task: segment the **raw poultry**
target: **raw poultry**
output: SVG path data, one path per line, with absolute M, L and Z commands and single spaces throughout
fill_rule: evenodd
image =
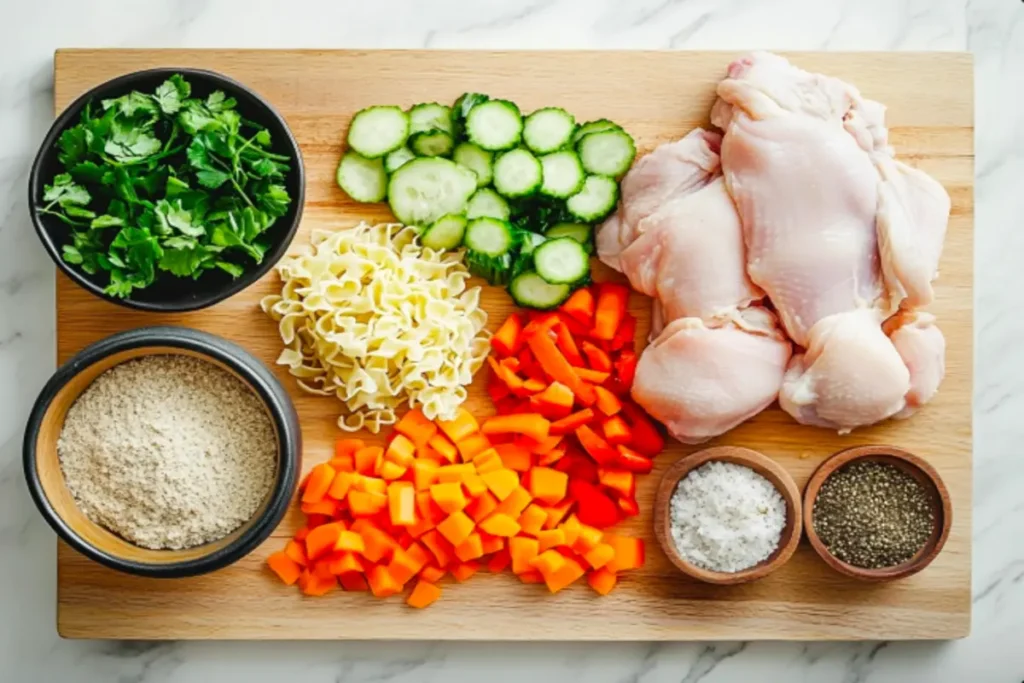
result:
M 683 442 L 697 443 L 727 431 L 779 398 L 781 407 L 799 422 L 846 432 L 893 416 L 906 417 L 933 397 L 943 376 L 944 339 L 931 316 L 915 310 L 930 303 L 951 204 L 947 192 L 930 176 L 896 160 L 888 144 L 883 105 L 863 98 L 853 86 L 834 78 L 801 70 L 777 55 L 756 52 L 731 64 L 710 117 L 723 134 L 697 129 L 678 142 L 663 145 L 639 161 L 623 181 L 621 209 L 598 232 L 598 253 L 602 260 L 625 274 L 634 288 L 654 298 L 655 322 L 650 347 L 641 357 L 633 397 Z M 798 348 L 790 359 L 790 339 Z

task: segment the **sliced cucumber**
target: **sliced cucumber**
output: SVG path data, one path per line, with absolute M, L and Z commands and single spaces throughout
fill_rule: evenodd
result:
M 403 165 L 391 176 L 387 190 L 387 198 L 392 211 L 398 220 L 407 225 L 429 225 L 444 215 L 464 213 L 469 198 L 476 188 L 476 178 L 473 173 L 449 160 L 436 158 L 417 158 Z
M 348 151 L 343 156 L 336 173 L 336 180 L 339 186 L 354 200 L 366 203 L 373 203 L 382 201 L 386 197 L 388 182 L 383 161 L 379 159 L 368 159 L 353 151 Z
M 533 255 L 537 247 L 538 247 L 546 241 L 545 236 L 532 232 L 520 230 L 518 234 L 520 245 L 519 253 L 514 261 L 511 271 L 511 277 L 513 278 L 523 272 L 534 270 L 534 259 Z
M 464 93 L 455 102 L 452 107 L 452 118 L 455 137 L 460 140 L 464 140 L 466 136 L 465 126 L 467 117 L 472 109 L 479 104 L 486 102 L 490 99 L 488 95 L 480 93 Z
M 414 159 L 416 155 L 407 147 L 403 146 L 387 154 L 384 160 L 384 165 L 385 171 L 389 174 L 393 173 L 399 168 L 410 160 Z
M 540 192 L 545 195 L 556 198 L 566 198 L 576 193 L 582 188 L 586 174 L 579 158 L 574 151 L 564 150 L 540 157 L 543 179 Z
M 397 106 L 374 106 L 357 112 L 352 121 L 348 132 L 347 141 L 350 148 L 367 158 L 378 158 L 401 147 L 409 136 L 409 116 Z
M 548 107 L 533 112 L 525 119 L 523 133 L 523 140 L 530 149 L 538 154 L 548 154 L 571 144 L 576 126 L 574 117 L 563 109 L 555 107 Z
M 446 214 L 425 229 L 421 236 L 421 244 L 436 251 L 454 249 L 461 246 L 467 225 L 467 221 L 464 216 L 456 214 Z
M 469 200 L 466 211 L 466 215 L 468 219 L 483 217 L 489 217 L 508 221 L 511 212 L 508 203 L 492 189 L 486 188 L 481 188 L 474 193 Z
M 617 177 L 624 175 L 634 160 L 636 153 L 635 145 L 633 140 L 624 130 L 609 130 L 587 134 L 578 142 L 577 147 L 583 167 L 589 174 Z
M 514 198 L 523 197 L 533 194 L 539 189 L 542 183 L 543 173 L 540 161 L 526 149 L 519 148 L 507 152 L 499 156 L 494 165 L 494 172 L 493 182 L 496 190 L 506 197 Z
M 439 130 L 431 130 L 412 134 L 409 139 L 409 146 L 417 156 L 426 157 L 445 157 L 451 154 L 454 144 L 453 138 L 449 133 Z
M 566 202 L 566 207 L 571 215 L 582 222 L 595 223 L 603 219 L 613 211 L 618 200 L 619 192 L 618 184 L 610 177 L 590 175 L 586 177 L 583 187 L 578 193 L 568 198 Z
M 491 285 L 507 285 L 511 276 L 514 262 L 512 253 L 506 253 L 499 256 L 492 256 L 468 250 L 464 258 L 464 262 L 471 274 L 486 279 Z
M 464 142 L 455 147 L 452 157 L 455 162 L 471 170 L 477 175 L 477 187 L 483 187 L 489 184 L 492 178 L 493 153 L 483 149 L 472 143 Z
M 553 284 L 571 284 L 587 280 L 590 272 L 589 257 L 583 246 L 569 236 L 547 240 L 535 249 L 533 255 L 536 272 L 546 281 Z
M 563 303 L 570 295 L 572 288 L 567 284 L 554 284 L 547 282 L 534 271 L 526 271 L 514 277 L 509 286 L 509 291 L 516 304 L 523 307 L 545 310 L 552 309 Z
M 582 244 L 588 254 L 593 252 L 593 230 L 591 226 L 581 223 L 560 223 L 553 226 L 545 232 L 545 236 L 552 239 L 563 237 L 568 237 L 573 239 Z
M 480 217 L 470 221 L 466 229 L 464 243 L 469 250 L 481 254 L 496 257 L 511 253 L 516 247 L 516 233 L 511 224 L 504 220 L 487 217 Z
M 438 103 L 424 103 L 413 106 L 408 112 L 410 123 L 410 135 L 421 132 L 437 130 L 447 132 L 450 136 L 453 132 L 452 109 Z
M 606 119 L 591 121 L 583 124 L 577 129 L 572 138 L 572 142 L 575 146 L 583 137 L 592 133 L 601 132 L 611 130 L 623 130 L 618 124 Z
M 510 149 L 518 144 L 521 138 L 523 127 L 523 121 L 518 107 L 512 102 L 505 100 L 489 100 L 472 107 L 466 119 L 466 130 L 469 140 L 486 150 L 495 151 Z

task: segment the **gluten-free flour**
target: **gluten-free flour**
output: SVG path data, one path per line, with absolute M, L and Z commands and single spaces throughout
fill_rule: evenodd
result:
M 241 380 L 212 363 L 189 356 L 168 354 L 144 357 L 119 364 L 98 376 L 69 409 L 58 443 L 59 460 L 68 486 L 84 515 L 132 543 L 149 549 L 184 549 L 220 539 L 251 519 L 270 489 L 276 472 L 277 448 L 273 425 L 258 397 Z

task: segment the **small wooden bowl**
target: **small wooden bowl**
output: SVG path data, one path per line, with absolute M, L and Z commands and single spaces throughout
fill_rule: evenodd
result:
M 58 369 L 43 389 L 31 413 L 25 433 L 23 453 L 24 470 L 30 493 L 47 522 L 66 543 L 90 559 L 122 572 L 156 578 L 175 578 L 199 575 L 220 569 L 246 556 L 268 537 L 284 516 L 296 488 L 301 464 L 301 435 L 297 414 L 286 390 L 260 361 L 233 343 L 201 331 L 178 327 L 146 327 L 119 333 L 88 346 Z M 68 410 L 81 393 L 105 370 L 131 359 L 154 354 L 175 354 L 200 358 L 228 371 L 245 383 L 260 399 L 273 424 L 278 446 L 278 459 L 274 483 L 260 507 L 246 523 L 222 539 L 196 547 L 179 550 L 154 550 L 136 546 L 89 519 L 78 507 L 66 483 L 58 457 L 57 444 Z
M 850 448 L 840 451 L 823 462 L 812 475 L 804 494 L 804 526 L 810 544 L 821 558 L 831 567 L 842 574 L 865 581 L 882 582 L 906 577 L 920 572 L 932 562 L 942 549 L 948 537 L 952 521 L 952 507 L 948 491 L 936 470 L 921 458 L 903 449 L 882 445 L 870 445 Z M 822 485 L 828 477 L 842 467 L 856 460 L 864 460 L 888 463 L 907 473 L 924 486 L 931 499 L 936 520 L 935 528 L 925 545 L 909 560 L 896 566 L 880 569 L 867 569 L 848 564 L 830 553 L 815 531 L 813 521 L 814 505 Z
M 761 579 L 785 564 L 792 556 L 800 541 L 802 524 L 800 492 L 792 477 L 777 463 L 759 452 L 740 447 L 724 446 L 701 450 L 677 461 L 665 473 L 656 493 L 654 512 L 654 531 L 664 553 L 679 570 L 691 577 L 706 583 L 722 585 L 734 585 Z M 781 534 L 779 545 L 769 557 L 753 567 L 737 572 L 716 572 L 699 567 L 682 558 L 678 552 L 671 535 L 670 514 L 671 498 L 681 480 L 692 470 L 710 461 L 721 461 L 749 467 L 772 483 L 782 496 L 786 505 L 786 523 Z

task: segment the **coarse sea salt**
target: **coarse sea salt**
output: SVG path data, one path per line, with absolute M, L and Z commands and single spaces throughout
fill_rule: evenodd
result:
M 778 546 L 786 520 L 786 505 L 782 496 L 772 483 L 749 467 L 726 462 L 711 461 L 691 471 L 678 485 L 670 501 L 670 521 L 671 533 L 676 549 L 685 560 L 707 570 L 734 573 L 753 567 L 770 556 Z

